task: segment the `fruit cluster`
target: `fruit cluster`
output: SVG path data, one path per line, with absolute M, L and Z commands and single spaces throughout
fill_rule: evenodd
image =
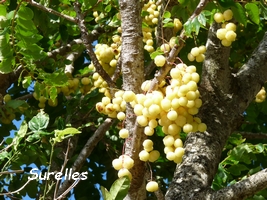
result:
M 126 103 L 129 103 L 133 107 L 137 123 L 144 128 L 144 133 L 148 136 L 152 136 L 156 127 L 160 125 L 163 131 L 166 135 L 163 140 L 165 146 L 164 150 L 167 159 L 176 163 L 180 163 L 184 154 L 183 142 L 180 138 L 180 132 L 182 131 L 186 133 L 195 132 L 197 131 L 204 132 L 207 128 L 206 124 L 202 123 L 200 118 L 195 117 L 202 103 L 198 89 L 197 84 L 200 78 L 195 66 L 188 66 L 184 64 L 179 64 L 169 72 L 171 77 L 168 84 L 164 81 L 159 85 L 157 90 L 149 92 L 151 81 L 147 79 L 140 88 L 145 92 L 141 94 L 136 94 L 131 91 L 124 91 L 122 90 L 116 91 L 112 99 L 108 96 L 103 97 L 101 101 L 96 104 L 96 108 L 98 112 L 108 115 L 109 117 L 116 118 L 120 120 L 125 120 Z M 158 150 L 154 150 L 153 141 L 147 138 L 143 143 L 143 149 L 139 154 L 139 159 L 143 161 L 155 162 L 159 158 L 160 154 Z M 129 130 L 122 128 L 119 132 L 119 136 L 124 139 L 129 138 Z M 115 169 L 122 170 L 130 177 L 131 176 L 128 168 L 114 167 Z M 114 163 L 119 163 L 118 166 L 123 166 L 122 161 L 115 159 Z M 155 191 L 149 187 L 148 191 Z M 148 182 L 149 185 L 155 183 Z
M 142 11 L 146 12 L 149 14 L 144 17 L 144 22 L 149 25 L 157 25 L 158 23 L 158 19 L 160 12 L 161 6 L 159 5 L 158 7 L 155 2 L 156 1 L 149 0 L 151 1 L 147 1 L 149 2 L 145 4 L 144 5 L 142 9 Z
M 261 89 L 256 96 L 255 102 L 256 101 L 258 103 L 259 103 L 263 102 L 266 98 L 266 92 L 264 87 L 261 88 Z
M 203 44 L 202 46 L 192 48 L 190 52 L 187 56 L 188 60 L 192 62 L 192 61 L 196 60 L 196 62 L 203 62 L 205 58 L 205 57 L 204 53 L 206 52 L 206 48 Z
M 218 29 L 216 33 L 217 38 L 221 40 L 221 44 L 224 46 L 228 47 L 231 46 L 232 42 L 235 41 L 236 37 L 237 36 L 235 32 L 236 30 L 236 26 L 235 24 L 231 22 L 227 23 L 226 21 L 227 21 L 231 20 L 233 16 L 233 12 L 230 10 L 225 10 L 223 14 L 221 13 L 216 13 L 214 16 L 214 20 L 218 23 L 225 22 L 222 24 L 222 28 Z
M 130 157 L 127 155 L 121 155 L 119 158 L 115 159 L 112 161 L 112 165 L 114 169 L 118 170 L 118 176 L 119 178 L 124 176 L 128 176 L 131 181 L 132 177 L 132 176 L 130 172 L 129 171 L 134 165 L 134 160 Z

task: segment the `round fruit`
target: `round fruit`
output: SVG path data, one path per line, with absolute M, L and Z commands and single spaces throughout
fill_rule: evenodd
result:
M 195 57 L 190 53 L 188 53 L 187 57 L 189 61 L 193 62 L 195 59 Z
M 120 121 L 125 119 L 125 113 L 123 112 L 119 112 L 117 115 L 117 117 Z
M 154 192 L 158 190 L 158 183 L 154 181 L 149 181 L 151 182 L 148 182 L 146 186 L 146 190 L 149 192 Z
M 198 54 L 200 55 L 196 56 L 196 61 L 199 62 L 203 62 L 205 58 L 205 55 L 203 54 Z
M 231 31 L 229 30 L 236 31 L 236 25 L 233 23 L 227 23 L 225 27 L 226 30 Z
M 217 38 L 219 38 L 221 40 L 225 39 L 225 36 L 227 32 L 227 30 L 223 28 L 221 28 L 217 30 L 216 34 Z
M 88 77 L 84 77 L 81 79 L 81 83 L 84 85 L 89 85 L 91 81 L 90 80 Z
M 202 123 L 198 124 L 198 131 L 203 132 L 205 132 L 207 129 L 207 125 L 205 123 Z
M 193 130 L 193 126 L 190 124 L 185 124 L 183 127 L 183 131 L 186 133 L 188 133 L 192 131 Z
M 139 154 L 139 158 L 140 160 L 145 162 L 148 161 L 150 156 L 148 155 L 150 155 L 146 150 L 142 150 Z
M 119 132 L 120 139 L 121 138 L 123 138 L 124 139 L 129 137 L 129 131 L 126 129 L 121 129 Z
M 199 48 L 200 54 L 204 54 L 206 51 L 206 46 L 203 45 L 199 46 Z
M 156 66 L 160 67 L 164 66 L 164 65 L 166 62 L 166 58 L 162 55 L 157 55 L 154 59 L 154 61 L 156 65 Z
M 123 95 L 123 99 L 127 102 L 131 102 L 131 101 L 135 100 L 135 93 L 132 91 L 125 91 Z
M 132 175 L 129 171 L 128 169 L 124 168 L 123 168 L 119 170 L 118 173 L 118 177 L 120 178 L 126 176 L 128 176 L 130 180 L 132 179 Z
M 160 152 L 156 150 L 154 150 L 150 152 L 149 155 L 149 162 L 155 162 L 160 156 Z
M 125 168 L 129 170 L 130 169 L 134 166 L 134 161 L 131 157 L 124 155 L 122 159 L 122 164 L 123 168 Z
M 231 42 L 234 41 L 235 41 L 237 35 L 236 34 L 233 30 L 229 30 L 229 32 L 228 30 L 225 36 L 226 39 Z
M 162 44 L 160 48 L 162 52 L 163 51 L 165 53 L 169 52 L 170 51 L 170 47 L 169 44 L 163 43 L 165 44 Z
M 223 46 L 227 47 L 231 46 L 232 42 L 228 40 L 224 39 L 221 41 L 221 42 Z
M 200 51 L 198 47 L 193 47 L 195 48 L 192 48 L 190 53 L 195 57 L 199 55 Z
M 224 19 L 224 17 L 222 13 L 215 13 L 214 18 L 214 19 L 217 23 L 221 23 Z
M 164 137 L 163 141 L 164 145 L 169 147 L 173 145 L 174 143 L 174 137 L 170 135 L 168 135 Z
M 11 96 L 8 94 L 6 94 L 3 99 L 5 103 L 9 102 L 11 100 Z
M 233 16 L 233 12 L 229 9 L 225 11 L 224 10 L 223 16 L 226 21 L 227 21 L 231 20 Z
M 118 159 L 115 159 L 112 161 L 112 165 L 114 169 L 118 170 L 122 169 L 122 160 L 117 158 Z

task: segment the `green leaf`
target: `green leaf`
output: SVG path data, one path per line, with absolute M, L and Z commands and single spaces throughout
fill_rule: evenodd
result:
M 100 186 L 101 192 L 104 200 L 113 200 L 111 195 L 109 191 L 105 188 L 102 186 Z
M 234 6 L 235 4 L 234 0 L 218 0 L 219 4 L 224 7 L 227 8 L 231 6 Z
M 29 127 L 33 132 L 37 132 L 43 129 L 47 128 L 47 127 L 49 123 L 49 118 L 48 114 L 44 113 L 44 112 L 42 109 L 40 113 L 39 113 L 35 116 L 29 121 Z
M 4 58 L 0 64 L 0 72 L 6 74 L 4 73 L 9 73 L 13 71 L 12 67 L 14 59 L 12 58 L 6 58 L 5 60 Z
M 261 15 L 263 15 L 263 17 L 266 21 L 267 19 L 267 8 L 265 7 L 263 2 L 259 2 L 260 12 L 261 10 Z
M 29 8 L 24 6 L 25 5 L 21 5 L 18 11 L 18 15 L 20 19 L 21 18 L 25 20 L 30 20 L 32 19 L 34 15 L 33 11 Z
M 168 22 L 170 23 L 166 23 L 162 26 L 164 27 L 173 28 L 174 26 L 173 22 Z
M 239 22 L 245 25 L 246 27 L 247 23 L 247 19 L 245 11 L 241 4 L 237 3 L 234 4 L 236 5 L 231 7 L 234 15 L 234 18 Z
M 184 25 L 185 33 L 185 35 L 189 37 L 189 35 L 190 37 L 193 29 L 193 25 L 191 21 L 187 21 Z
M 51 101 L 55 101 L 55 100 L 57 96 L 57 88 L 54 86 L 52 86 L 49 90 L 50 98 L 53 100 Z
M 157 55 L 161 55 L 165 53 L 163 52 L 159 49 L 157 49 L 157 50 L 150 54 L 151 59 L 154 59 Z
M 112 6 L 110 4 L 106 6 L 105 9 L 105 10 L 107 13 L 111 11 Z
M 10 157 L 9 153 L 6 151 L 4 151 L 0 153 L 0 161 L 4 161 L 3 160 Z
M 25 136 L 27 132 L 28 128 L 27 122 L 24 120 L 21 125 L 19 130 L 16 136 L 14 137 L 13 142 L 14 145 L 13 146 L 14 150 L 17 151 L 17 148 L 20 142 Z
M 36 31 L 36 28 L 32 20 L 26 20 L 19 18 L 17 20 L 17 25 L 22 27 L 24 29 L 31 31 Z
M 130 181 L 128 177 L 123 177 L 118 179 L 112 184 L 112 185 L 110 189 L 110 193 L 113 199 L 118 200 L 125 199 L 123 198 L 127 195 L 130 185 Z
M 71 135 L 77 134 L 82 132 L 80 132 L 80 131 L 75 128 L 70 127 L 72 128 L 67 128 L 63 130 L 55 130 L 55 134 L 58 135 L 62 136 L 70 134 Z
M 41 75 L 43 75 L 44 82 L 49 86 L 62 86 L 66 85 L 66 84 L 68 80 L 68 78 L 65 73 L 61 72 L 55 72 L 51 74 L 47 73 Z
M 233 165 L 228 168 L 228 171 L 235 176 L 240 176 L 242 171 L 248 170 L 248 169 L 245 165 L 241 164 L 236 164 L 238 165 Z
M 2 5 L 0 5 L 0 16 L 6 16 L 7 12 L 6 11 L 6 6 Z
M 11 100 L 7 102 L 6 105 L 14 109 L 16 109 L 23 105 L 24 103 L 25 105 L 25 101 L 21 100 Z
M 200 24 L 204 26 L 206 26 L 206 18 L 204 14 L 202 12 L 199 16 L 198 14 L 198 17 L 197 17 Z
M 253 22 L 258 25 L 260 21 L 259 13 L 259 9 L 257 5 L 254 3 L 247 3 L 245 6 L 246 12 L 247 10 L 248 15 L 252 22 Z
M 163 17 L 164 18 L 171 18 L 171 13 L 169 11 L 165 11 Z

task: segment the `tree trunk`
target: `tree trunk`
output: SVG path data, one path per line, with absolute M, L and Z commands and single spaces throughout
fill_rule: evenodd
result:
M 122 66 L 123 88 L 125 91 L 128 90 L 132 91 L 137 94 L 141 92 L 141 85 L 144 80 L 144 60 L 143 53 L 142 30 L 141 10 L 141 6 L 139 1 L 130 0 L 126 1 L 124 0 L 120 0 L 120 11 L 122 22 L 122 51 L 121 58 Z M 143 132 L 143 128 L 139 127 L 136 123 L 136 118 L 132 107 L 127 103 L 125 126 L 130 132 L 130 137 L 126 140 L 125 149 L 124 153 L 130 156 L 134 161 L 134 167 L 130 171 L 132 174 L 133 179 L 132 179 L 130 188 L 128 194 L 125 199 L 130 200 L 141 200 L 146 199 L 146 193 L 144 185 L 145 183 L 145 167 L 144 162 L 140 161 L 138 155 L 142 147 L 142 143 L 145 139 L 145 135 Z

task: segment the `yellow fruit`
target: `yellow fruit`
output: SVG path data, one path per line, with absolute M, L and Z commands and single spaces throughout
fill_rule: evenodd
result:
M 164 66 L 164 65 L 166 62 L 166 58 L 162 55 L 157 55 L 154 59 L 154 61 L 156 65 L 156 66 L 160 67 Z
M 214 19 L 217 23 L 221 23 L 224 19 L 224 17 L 222 13 L 215 13 L 214 18 Z
M 158 190 L 158 183 L 154 181 L 149 181 L 151 182 L 148 182 L 146 186 L 146 190 L 149 192 L 154 192 Z
M 233 12 L 229 9 L 225 11 L 224 10 L 223 16 L 226 21 L 227 21 L 231 20 L 233 16 Z
M 3 99 L 5 103 L 9 102 L 11 100 L 11 96 L 8 94 L 4 95 L 4 98 Z

